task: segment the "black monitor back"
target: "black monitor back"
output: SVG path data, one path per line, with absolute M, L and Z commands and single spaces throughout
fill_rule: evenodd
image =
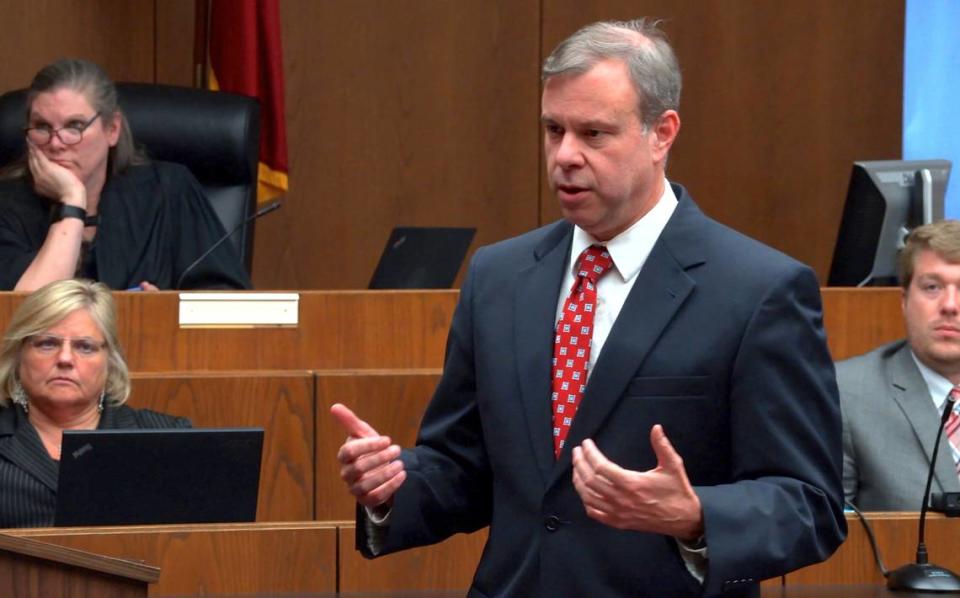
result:
M 897 259 L 905 237 L 914 226 L 944 219 L 944 201 L 951 164 L 946 160 L 916 160 L 912 161 L 863 161 L 854 163 L 828 280 L 828 286 L 895 286 L 897 282 Z M 929 209 L 927 215 L 923 214 L 923 177 L 929 175 L 928 193 Z
M 397 227 L 391 232 L 369 285 L 369 289 L 434 289 L 449 288 L 453 285 L 476 231 L 476 228 L 436 227 Z
M 236 429 L 144 429 L 67 431 L 63 433 L 55 525 L 64 526 L 248 522 L 255 520 L 263 438 L 263 428 Z

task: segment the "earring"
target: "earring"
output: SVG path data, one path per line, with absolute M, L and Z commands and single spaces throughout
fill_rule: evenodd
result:
M 29 413 L 29 404 L 27 395 L 19 380 L 15 380 L 12 392 L 10 397 L 13 402 L 21 407 L 25 413 Z
M 105 399 L 105 390 L 101 391 L 101 392 L 99 400 L 97 410 L 98 408 L 98 413 L 102 413 L 104 409 Z

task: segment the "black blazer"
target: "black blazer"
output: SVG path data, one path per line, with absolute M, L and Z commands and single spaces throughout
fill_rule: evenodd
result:
M 0 528 L 29 527 L 47 527 L 53 525 L 56 503 L 59 463 L 50 457 L 34 427 L 30 424 L 22 409 L 12 405 L 0 409 Z M 98 429 L 160 428 L 187 428 L 191 426 L 189 419 L 171 416 L 148 410 L 138 410 L 123 405 L 104 407 Z
M 570 449 L 554 460 L 551 435 L 550 378 L 557 299 L 572 237 L 572 225 L 562 221 L 475 252 L 451 326 L 443 375 L 422 423 L 416 447 L 401 455 L 409 476 L 396 495 L 383 552 L 440 541 L 449 535 L 490 526 L 488 540 L 468 596 L 680 596 L 725 593 L 758 593 L 757 582 L 826 558 L 845 537 L 841 481 L 841 423 L 834 371 L 823 333 L 818 282 L 811 269 L 704 216 L 681 186 L 673 186 L 680 202 L 644 264 L 597 360 L 567 441 L 570 448 L 591 437 L 611 460 L 632 470 L 647 470 L 657 463 L 649 441 L 650 426 L 659 423 L 679 453 L 702 504 L 709 560 L 704 587 L 689 575 L 672 537 L 613 529 L 588 517 L 572 483 Z M 364 525 L 358 525 L 359 548 L 365 547 Z

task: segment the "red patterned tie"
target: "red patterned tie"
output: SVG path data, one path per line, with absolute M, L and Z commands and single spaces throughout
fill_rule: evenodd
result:
M 553 430 L 555 457 L 560 455 L 586 385 L 597 293 L 596 285 L 599 280 L 614 264 L 605 248 L 595 245 L 589 247 L 580 255 L 577 265 L 577 276 L 557 324 L 555 339 L 552 386 Z
M 952 409 L 947 421 L 945 428 L 951 447 L 956 470 L 960 476 L 960 460 L 957 459 L 960 454 L 960 416 L 958 416 L 957 407 Z M 960 388 L 956 387 L 950 393 L 960 404 Z M 951 405 L 947 402 L 947 406 Z

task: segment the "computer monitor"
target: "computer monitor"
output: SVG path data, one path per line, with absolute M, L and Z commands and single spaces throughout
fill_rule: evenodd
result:
M 897 260 L 906 236 L 913 227 L 944 219 L 944 201 L 951 165 L 948 160 L 914 160 L 910 161 L 860 161 L 854 163 L 827 286 L 897 286 Z

